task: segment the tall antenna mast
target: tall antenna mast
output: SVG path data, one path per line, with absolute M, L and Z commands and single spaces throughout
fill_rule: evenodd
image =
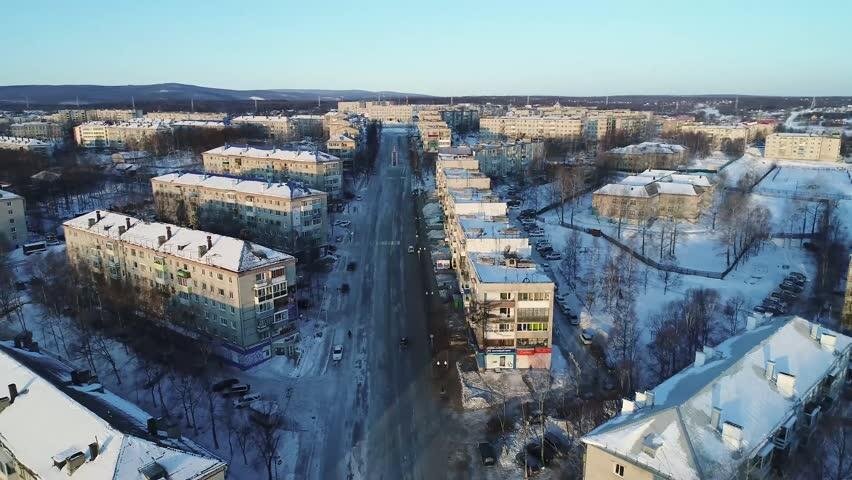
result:
M 738 96 L 736 96 L 735 99 L 735 109 L 734 107 L 735 113 L 738 112 Z
M 135 107 L 135 97 L 133 96 L 131 97 L 132 103 L 132 108 L 133 110 L 137 109 Z
M 76 105 L 78 109 L 80 105 L 79 104 L 79 96 L 77 96 L 76 99 Z
M 191 97 L 191 111 L 194 112 L 194 97 Z
M 256 114 L 258 111 L 258 109 L 257 98 L 254 98 L 255 112 Z
M 321 97 L 322 96 L 318 95 L 318 101 L 317 105 L 319 109 L 321 106 Z
M 816 98 L 814 95 L 812 98 L 811 109 L 815 108 L 816 102 Z
M 26 105 L 26 109 L 29 110 L 29 99 L 27 95 L 25 98 Z

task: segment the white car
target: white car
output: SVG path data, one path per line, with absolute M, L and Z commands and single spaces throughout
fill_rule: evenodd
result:
M 567 303 L 568 299 L 568 295 L 566 294 L 559 294 L 554 297 L 557 303 Z
M 591 345 L 593 341 L 594 337 L 594 331 L 593 331 L 589 329 L 585 329 L 579 334 L 579 338 L 581 342 L 585 345 Z
M 539 228 L 540 229 L 534 229 L 532 230 L 527 234 L 531 237 L 542 237 L 546 234 L 544 230 Z
M 232 402 L 234 408 L 243 408 L 248 406 L 252 403 L 261 399 L 260 394 L 256 393 L 251 393 L 253 394 L 248 394 L 236 399 Z
M 332 360 L 334 361 L 338 361 L 342 360 L 343 352 L 343 346 L 339 344 L 338 345 L 334 345 L 332 351 Z
M 521 223 L 525 225 L 531 225 L 536 223 L 536 220 L 533 218 L 525 217 L 520 219 L 520 223 Z
M 408 248 L 408 253 L 412 254 L 415 253 L 415 249 L 413 245 L 409 245 Z
M 334 222 L 335 224 L 336 225 L 342 227 L 348 227 L 351 225 L 351 221 L 345 220 L 339 220 Z
M 547 260 L 560 260 L 562 257 L 560 253 L 558 252 L 551 251 L 551 252 L 545 254 L 544 257 Z

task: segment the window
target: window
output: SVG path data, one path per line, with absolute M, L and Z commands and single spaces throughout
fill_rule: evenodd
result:
M 500 299 L 503 300 L 507 300 L 511 299 L 511 293 L 509 292 L 501 292 L 500 295 Z
M 623 465 L 619 464 L 616 463 L 613 470 L 614 474 L 620 477 L 624 477 L 624 472 L 625 470 Z

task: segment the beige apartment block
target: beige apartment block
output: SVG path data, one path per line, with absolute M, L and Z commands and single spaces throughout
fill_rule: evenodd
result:
M 295 320 L 295 302 L 290 300 L 296 288 L 295 258 L 287 254 L 245 241 L 170 224 L 149 222 L 107 211 L 96 211 L 64 222 L 68 259 L 72 266 L 89 271 L 100 279 L 124 281 L 138 291 L 158 292 L 165 295 L 187 322 L 217 338 L 216 352 L 226 360 L 243 368 L 258 364 L 270 358 L 282 335 Z
M 478 347 L 477 362 L 483 369 L 526 368 L 549 369 L 551 361 L 554 285 L 548 276 L 529 258 L 513 253 L 480 253 L 468 252 L 467 259 L 468 266 L 461 278 L 465 300 L 469 321 L 476 337 Z
M 323 137 L 324 127 L 324 116 L 320 115 L 295 115 L 290 118 L 291 126 L 296 139 L 302 139 L 307 137 L 311 137 L 317 139 Z
M 584 120 L 583 135 L 587 140 L 596 141 L 618 133 L 622 133 L 630 137 L 643 138 L 647 136 L 654 125 L 653 112 L 623 110 L 595 110 L 589 111 Z
M 480 119 L 480 129 L 486 136 L 497 137 L 505 137 L 511 139 L 560 139 L 581 138 L 583 130 L 583 119 L 575 117 L 546 117 L 505 116 L 501 117 L 484 117 Z
M 464 146 L 439 148 L 437 152 L 436 169 L 451 168 L 458 168 L 477 171 L 479 168 L 478 160 L 474 157 L 474 152 L 470 147 Z
M 509 175 L 518 175 L 524 173 L 531 163 L 545 159 L 544 141 L 517 140 L 513 141 L 479 143 L 471 146 L 480 165 L 481 171 L 488 175 L 502 177 Z
M 100 121 L 87 122 L 74 127 L 74 137 L 77 144 L 85 148 L 101 148 L 105 147 L 116 148 L 122 148 L 136 145 L 158 134 L 172 132 L 172 126 L 166 122 L 141 120 L 135 120 L 126 122 L 112 123 Z
M 66 125 L 71 124 L 78 124 L 87 121 L 87 117 L 86 110 L 78 109 L 63 109 L 44 116 L 44 119 L 50 122 Z
M 619 183 L 605 185 L 593 193 L 593 207 L 598 215 L 621 221 L 646 221 L 653 218 L 672 218 L 696 221 L 703 210 L 712 200 L 713 188 L 706 176 L 679 174 L 673 171 L 657 170 L 648 170 L 637 175 L 627 177 Z
M 492 217 L 505 217 L 507 213 L 507 204 L 496 195 L 489 190 L 484 190 L 473 188 L 466 188 L 462 189 L 448 189 L 447 194 L 442 196 L 442 206 L 448 223 L 452 221 L 457 215 L 476 215 L 480 214 Z
M 170 222 L 204 227 L 213 230 L 217 222 L 237 220 L 252 234 L 254 239 L 263 244 L 284 249 L 291 253 L 317 255 L 327 242 L 328 227 L 327 214 L 327 193 L 311 189 L 295 182 L 283 183 L 271 183 L 218 176 L 189 173 L 173 173 L 152 178 L 151 182 L 156 208 L 159 216 Z
M 345 134 L 338 134 L 329 138 L 329 139 L 326 143 L 326 147 L 329 154 L 340 157 L 347 157 L 352 155 L 357 148 L 357 141 L 349 135 L 344 133 Z
M 52 154 L 54 149 L 54 144 L 48 141 L 44 141 L 32 138 L 13 137 L 5 136 L 0 136 L 0 150 L 11 150 L 31 152 L 46 155 Z
M 12 136 L 20 137 L 33 138 L 41 140 L 60 140 L 64 138 L 65 134 L 65 128 L 58 124 L 47 122 L 23 122 L 25 123 L 11 124 L 10 129 Z
M 791 133 L 773 133 L 766 138 L 765 151 L 765 157 L 770 158 L 834 162 L 840 160 L 840 153 L 841 139 L 839 135 L 822 135 Z
M 274 182 L 280 182 L 290 179 L 298 181 L 318 190 L 328 193 L 333 198 L 340 196 L 342 185 L 342 164 L 338 157 L 317 150 L 265 149 L 225 145 L 202 153 L 202 159 L 206 173 L 239 176 Z
M 144 114 L 144 118 L 149 120 L 170 121 L 198 121 L 223 122 L 228 118 L 228 114 L 221 112 L 197 112 L 175 111 L 168 111 L 166 112 L 148 112 Z
M 700 133 L 710 137 L 714 148 L 719 148 L 725 140 L 749 143 L 753 137 L 755 130 L 744 124 L 732 125 L 716 125 L 694 124 L 685 124 L 680 127 L 680 131 L 686 133 Z
M 413 105 L 400 105 L 389 102 L 366 102 L 366 107 L 363 114 L 373 120 L 377 120 L 390 123 L 411 123 L 415 111 Z
M 458 168 L 442 168 L 436 171 L 436 186 L 439 197 L 442 201 L 448 190 L 453 189 L 461 189 L 470 188 L 483 190 L 487 190 L 491 188 L 491 182 L 489 177 L 478 171 Z
M 615 148 L 608 151 L 605 156 L 609 165 L 620 170 L 641 171 L 649 169 L 675 169 L 685 164 L 687 149 L 680 145 L 655 142 L 644 142 L 637 144 Z
M 27 242 L 28 238 L 27 228 L 25 214 L 26 211 L 24 198 L 11 192 L 0 190 L 0 251 L 5 247 L 17 248 Z
M 253 125 L 262 128 L 267 135 L 278 140 L 290 140 L 294 138 L 294 130 L 289 117 L 283 116 L 249 115 L 236 117 L 231 120 L 231 124 L 236 125 Z
M 442 148 L 447 148 L 451 146 L 452 132 L 442 119 L 437 121 L 421 121 L 417 123 L 420 139 L 423 146 L 423 150 L 427 152 L 436 152 Z
M 141 110 L 123 109 L 89 109 L 84 111 L 86 112 L 86 121 L 125 122 L 140 118 L 143 114 Z
M 843 394 L 852 341 L 849 337 L 826 329 L 801 317 L 784 316 L 776 318 L 748 318 L 745 332 L 728 339 L 715 347 L 706 346 L 695 352 L 694 363 L 650 390 L 640 391 L 622 401 L 620 414 L 599 426 L 581 439 L 585 445 L 584 478 L 590 480 L 617 478 L 659 480 L 766 480 L 779 477 L 773 471 L 785 472 L 801 453 L 798 447 L 813 437 L 823 416 L 832 416 Z

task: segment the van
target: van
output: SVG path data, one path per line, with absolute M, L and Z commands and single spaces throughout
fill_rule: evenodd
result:
M 243 408 L 248 406 L 252 403 L 261 399 L 260 394 L 256 393 L 250 393 L 232 401 L 234 408 Z

